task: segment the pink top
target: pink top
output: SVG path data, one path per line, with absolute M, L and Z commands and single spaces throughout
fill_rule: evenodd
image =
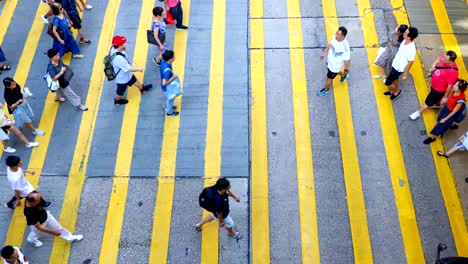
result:
M 172 8 L 176 6 L 178 4 L 179 0 L 167 0 L 168 2 L 169 7 Z

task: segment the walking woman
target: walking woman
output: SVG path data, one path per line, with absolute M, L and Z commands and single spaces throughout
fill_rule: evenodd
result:
M 80 54 L 80 50 L 76 41 L 73 35 L 70 30 L 68 21 L 63 12 L 63 9 L 61 5 L 55 2 L 52 6 L 52 11 L 54 15 L 53 22 L 53 31 L 55 38 L 53 43 L 53 47 L 59 51 L 60 57 L 63 57 L 64 53 L 72 52 L 74 58 L 83 58 L 85 55 Z
M 15 82 L 12 78 L 8 77 L 3 79 L 3 83 L 5 87 L 4 94 L 4 98 L 7 105 L 9 113 L 13 114 L 16 126 L 20 129 L 24 125 L 31 130 L 33 134 L 42 136 L 46 133 L 34 127 L 32 123 L 32 118 L 35 116 L 30 106 L 26 100 L 23 96 L 20 85 Z
M 4 105 L 0 104 L 0 140 L 2 141 L 3 147 L 4 152 L 11 153 L 17 152 L 16 151 L 16 149 L 9 147 L 8 144 L 9 137 L 7 133 L 10 131 L 17 135 L 18 136 L 20 140 L 24 142 L 26 147 L 29 148 L 40 146 L 38 142 L 30 142 L 18 128 L 14 125 L 12 121 L 7 118 L 3 110 L 3 106 Z
M 64 75 L 67 70 L 66 65 L 62 61 L 59 56 L 59 51 L 54 48 L 48 50 L 47 54 L 50 59 L 47 70 L 49 75 L 54 81 L 58 81 L 60 88 L 56 92 L 56 96 L 55 101 L 60 102 L 64 102 L 67 100 L 74 106 L 83 111 L 87 111 L 89 107 L 87 107 L 81 103 L 81 99 L 72 89 L 69 85 L 69 81 L 66 80 Z
M 458 80 L 454 86 L 445 106 L 441 110 L 439 114 L 437 119 L 437 123 L 430 133 L 431 134 L 428 138 L 424 140 L 423 144 L 430 144 L 435 141 L 437 136 L 442 136 L 450 127 L 455 121 L 460 122 L 463 117 L 464 119 L 463 113 L 466 107 L 466 101 L 464 92 L 467 90 L 468 84 L 465 80 Z
M 380 78 L 386 78 L 386 74 L 390 73 L 392 69 L 392 62 L 397 52 L 400 45 L 403 40 L 403 35 L 408 28 L 408 26 L 403 24 L 398 26 L 393 33 L 389 42 L 388 42 L 384 52 L 377 58 L 374 64 L 379 67 L 379 74 L 373 76 L 377 79 Z

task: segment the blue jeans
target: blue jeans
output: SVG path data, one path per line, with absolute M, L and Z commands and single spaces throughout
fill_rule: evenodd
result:
M 171 99 L 167 99 L 166 105 L 167 111 L 168 114 L 172 114 L 174 112 L 173 109 L 174 101 L 176 97 L 175 97 Z

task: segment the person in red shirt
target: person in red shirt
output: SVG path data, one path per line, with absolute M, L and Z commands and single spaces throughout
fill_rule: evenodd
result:
M 435 141 L 437 136 L 442 136 L 450 127 L 454 122 L 460 122 L 464 118 L 464 114 L 466 106 L 465 92 L 468 86 L 468 82 L 464 80 L 458 80 L 454 86 L 450 95 L 445 105 L 441 110 L 438 116 L 436 124 L 430 133 L 430 136 L 424 140 L 423 144 L 429 144 Z
M 169 10 L 171 14 L 176 21 L 176 30 L 187 30 L 188 28 L 187 26 L 183 25 L 183 11 L 182 6 L 180 0 L 164 0 L 166 10 Z
M 431 69 L 432 73 L 431 82 L 431 88 L 430 92 L 426 98 L 425 103 L 419 107 L 421 108 L 408 117 L 412 120 L 416 120 L 421 117 L 421 113 L 430 107 L 437 105 L 442 105 L 446 103 L 452 90 L 453 86 L 457 81 L 458 77 L 458 68 L 455 62 L 457 55 L 454 51 L 450 50 L 440 56 L 439 56 L 433 64 Z

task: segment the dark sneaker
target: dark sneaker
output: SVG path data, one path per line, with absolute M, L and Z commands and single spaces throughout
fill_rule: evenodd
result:
M 120 100 L 114 99 L 114 104 L 117 105 L 124 105 L 128 103 L 128 100 L 124 99 L 118 99 Z
M 341 76 L 340 81 L 342 84 L 345 80 L 349 79 L 349 72 L 348 74 Z
M 42 207 L 47 208 L 51 207 L 52 203 L 50 202 L 45 202 L 45 205 Z
M 448 128 L 451 130 L 455 130 L 459 128 L 459 125 L 457 124 L 453 124 Z
M 391 92 L 387 91 L 383 93 L 385 94 L 383 95 L 387 96 L 391 96 L 392 95 Z
M 176 116 L 180 114 L 178 113 L 180 112 L 174 111 L 170 114 L 168 113 L 165 115 L 170 116 Z
M 401 90 L 395 95 L 392 94 L 390 97 L 391 100 L 395 100 L 402 94 L 402 90 Z
M 147 84 L 149 85 L 143 85 L 142 89 L 139 91 L 143 94 L 151 90 L 152 88 L 152 84 Z
M 83 44 L 90 44 L 91 42 L 89 39 L 85 38 L 80 38 L 80 43 Z
M 329 93 L 329 89 L 324 88 L 319 91 L 317 93 L 318 96 L 324 96 Z
M 188 30 L 188 27 L 184 25 L 182 25 L 178 27 L 176 25 L 176 30 Z
M 425 144 L 430 144 L 435 141 L 436 141 L 436 139 L 431 137 L 429 137 L 422 142 Z

